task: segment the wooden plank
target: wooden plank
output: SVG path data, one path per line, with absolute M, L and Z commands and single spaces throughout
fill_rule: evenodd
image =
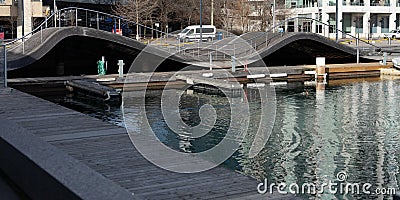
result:
M 151 199 L 204 198 L 208 199 L 232 197 L 244 197 L 248 196 L 255 197 L 257 181 L 233 171 L 220 167 L 196 174 L 182 174 L 170 172 L 159 168 L 148 161 L 135 149 L 124 129 L 62 107 L 18 91 L 1 95 L 0 102 L 2 110 L 0 116 L 13 120 L 26 129 L 34 131 L 38 136 L 70 155 L 119 185 L 135 193 L 135 196 Z M 163 157 L 160 151 L 159 161 L 168 162 L 171 158 Z

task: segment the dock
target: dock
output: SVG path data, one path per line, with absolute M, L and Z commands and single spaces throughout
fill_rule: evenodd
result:
M 116 74 L 111 74 L 103 76 L 90 75 L 80 76 L 51 77 L 35 78 L 18 78 L 9 80 L 9 84 L 13 86 L 18 86 L 30 84 L 47 84 L 45 85 L 58 84 L 73 85 L 80 89 L 102 96 L 107 96 L 107 91 L 116 96 L 122 90 L 142 90 L 147 88 L 154 89 L 163 89 L 168 82 L 168 87 L 182 88 L 187 85 L 200 84 L 205 84 L 222 88 L 232 88 L 231 82 L 247 83 L 252 82 L 278 84 L 281 82 L 295 82 L 314 81 L 316 65 L 303 65 L 301 66 L 292 66 L 262 67 L 249 67 L 248 71 L 244 71 L 243 68 L 238 68 L 235 73 L 230 73 L 230 69 L 226 69 L 200 70 L 189 71 L 169 72 L 139 73 L 130 73 L 128 76 L 120 77 Z M 392 63 L 388 62 L 385 66 L 377 62 L 375 63 L 362 63 L 358 64 L 354 63 L 342 64 L 326 64 L 327 79 L 330 80 L 360 78 L 379 77 L 382 69 L 392 70 Z M 203 76 L 203 74 L 210 74 L 211 72 L 212 76 Z
M 297 199 L 293 196 L 284 196 L 277 194 L 269 195 L 258 195 L 257 190 L 258 181 L 252 178 L 222 167 L 218 167 L 208 171 L 192 174 L 186 174 L 174 173 L 157 167 L 142 157 L 132 144 L 125 129 L 47 101 L 19 91 L 15 89 L 0 89 L 0 126 L 2 130 L 0 134 L 0 157 L 4 162 L 0 162 L 0 169 L 29 196 L 35 199 L 267 199 Z
M 66 81 L 65 84 L 68 90 L 70 91 L 79 90 L 88 93 L 90 93 L 101 96 L 101 97 L 105 97 L 105 101 L 111 99 L 111 97 L 118 97 L 120 96 L 120 92 L 113 88 L 102 85 L 100 83 L 96 82 L 92 82 L 81 80 L 69 80 L 71 81 Z M 109 80 L 112 81 L 113 79 Z

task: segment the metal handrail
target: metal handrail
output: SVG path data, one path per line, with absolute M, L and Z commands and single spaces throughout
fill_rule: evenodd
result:
M 58 10 L 59 11 L 53 13 L 44 20 L 40 25 L 30 32 L 19 38 L 18 38 L 3 44 L 9 46 L 10 45 L 22 40 L 28 39 L 29 36 L 32 35 L 40 30 L 40 31 L 44 31 L 43 27 L 44 25 L 46 29 L 50 27 L 45 25 L 47 24 L 53 20 L 58 16 L 62 14 L 62 12 L 73 10 L 71 11 L 79 11 L 77 10 L 83 11 L 87 11 L 102 15 L 109 16 L 107 17 L 123 20 L 127 22 L 131 23 L 135 25 L 139 25 L 140 27 L 160 33 L 162 34 L 160 35 L 171 35 L 164 32 L 141 24 L 137 24 L 136 22 L 123 18 L 123 17 L 107 13 L 84 8 L 74 7 L 67 7 L 69 8 L 65 8 Z
M 331 25 L 327 24 L 323 22 L 312 18 L 304 17 L 294 17 L 292 18 L 286 19 L 285 21 L 281 21 L 279 24 L 274 26 L 270 28 L 265 32 L 259 34 L 247 40 L 248 41 L 252 41 L 261 37 L 265 37 L 265 34 L 269 32 L 273 32 L 273 30 L 283 25 L 287 22 L 300 19 L 306 20 L 310 20 L 314 22 L 319 23 L 322 25 L 326 26 L 334 30 L 338 30 L 342 35 L 350 36 L 348 37 L 358 40 L 358 42 L 361 42 L 366 44 L 370 46 L 375 48 L 379 49 L 381 48 L 368 42 L 366 42 L 357 37 L 343 31 L 339 29 L 335 28 Z M 239 44 L 237 43 L 236 43 L 235 44 Z M 285 33 L 287 33 L 286 31 Z M 233 44 L 235 43 L 231 43 Z

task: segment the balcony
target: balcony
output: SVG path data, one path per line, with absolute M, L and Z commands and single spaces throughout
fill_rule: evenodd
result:
M 364 6 L 365 5 L 363 1 L 349 1 L 351 2 L 347 1 L 343 1 L 343 4 L 341 5 L 346 6 Z
M 390 6 L 390 1 L 371 1 L 370 4 L 370 6 Z

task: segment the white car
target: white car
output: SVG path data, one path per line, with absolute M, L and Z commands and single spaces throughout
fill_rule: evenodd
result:
M 400 38 L 400 30 L 393 30 L 388 33 L 384 33 L 383 36 L 385 38 L 391 38 L 393 39 Z
M 204 40 L 211 41 L 215 39 L 216 35 L 216 27 L 212 25 L 202 25 L 202 29 L 201 30 L 199 25 L 192 25 L 194 26 L 189 26 L 187 27 L 179 33 L 177 39 L 181 41 L 187 42 L 191 41 L 200 40 L 200 36 L 202 33 L 202 39 Z M 199 33 L 202 32 L 201 34 Z

